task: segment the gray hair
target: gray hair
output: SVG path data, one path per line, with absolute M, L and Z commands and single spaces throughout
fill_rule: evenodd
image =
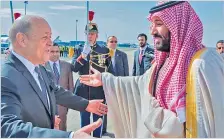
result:
M 43 18 L 38 16 L 32 15 L 26 15 L 22 17 L 20 17 L 17 19 L 16 19 L 9 32 L 9 39 L 11 42 L 11 43 L 15 42 L 17 33 L 22 33 L 28 35 L 28 34 L 31 29 L 31 27 L 34 22 L 34 20 L 46 20 Z

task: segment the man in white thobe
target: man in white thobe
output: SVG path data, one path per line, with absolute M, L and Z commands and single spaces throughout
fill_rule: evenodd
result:
M 154 39 L 155 51 L 155 61 L 151 68 L 142 76 L 134 77 L 115 77 L 108 73 L 100 73 L 96 70 L 92 68 L 94 74 L 90 75 L 84 75 L 80 77 L 81 82 L 91 86 L 103 86 L 107 103 L 114 125 L 115 137 L 129 137 L 133 138 L 140 137 L 194 137 L 209 137 L 213 138 L 218 137 L 224 137 L 224 133 L 222 127 L 224 124 L 223 116 L 224 118 L 224 68 L 223 59 L 213 50 L 206 48 L 202 45 L 203 27 L 199 18 L 193 9 L 187 1 L 173 1 L 165 3 L 159 3 L 159 5 L 151 9 L 148 18 L 152 23 L 151 30 Z

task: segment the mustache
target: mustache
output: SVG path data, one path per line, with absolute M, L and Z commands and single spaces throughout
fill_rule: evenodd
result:
M 157 34 L 153 35 L 154 40 L 156 38 L 160 38 L 164 40 L 170 41 L 170 37 L 166 38 L 165 36 Z
M 153 37 L 155 38 L 159 38 L 157 37 L 162 38 L 164 37 L 158 34 L 154 34 Z

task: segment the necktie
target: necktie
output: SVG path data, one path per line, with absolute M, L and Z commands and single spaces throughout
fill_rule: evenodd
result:
M 59 85 L 59 80 L 60 76 L 58 70 L 57 65 L 54 61 L 53 65 L 53 69 L 55 76 L 56 80 L 56 84 Z M 58 115 L 58 106 L 56 104 L 56 115 Z
M 41 94 L 40 94 L 46 106 L 47 106 L 48 110 L 50 110 L 48 103 L 47 94 L 47 89 L 42 77 L 41 72 L 40 74 L 40 69 L 37 67 L 35 67 L 35 71 L 38 75 L 38 78 L 41 88 L 42 91 Z
M 56 63 L 53 63 L 53 69 L 55 76 L 57 85 L 58 83 L 59 85 L 59 80 L 60 76 L 58 71 Z
M 143 54 L 144 50 L 141 50 L 140 54 L 139 55 L 139 63 L 143 62 L 142 61 Z

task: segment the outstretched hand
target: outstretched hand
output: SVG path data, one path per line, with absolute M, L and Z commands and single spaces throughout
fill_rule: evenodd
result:
M 102 122 L 102 119 L 101 118 L 99 119 L 95 122 L 84 127 L 80 129 L 74 133 L 73 138 L 90 138 L 91 136 L 90 137 L 91 132 L 92 132 L 96 129 L 101 126 Z
M 80 82 L 89 86 L 96 87 L 102 86 L 102 80 L 101 78 L 102 74 L 97 70 L 92 67 L 89 69 L 94 73 L 90 75 L 81 75 L 79 79 L 80 79 Z
M 96 114 L 100 116 L 107 114 L 108 110 L 107 105 L 103 104 L 103 100 L 104 102 L 103 98 L 102 100 L 96 100 L 98 99 L 94 100 L 89 100 L 89 103 L 86 109 L 87 112 L 88 110 L 88 112 Z

